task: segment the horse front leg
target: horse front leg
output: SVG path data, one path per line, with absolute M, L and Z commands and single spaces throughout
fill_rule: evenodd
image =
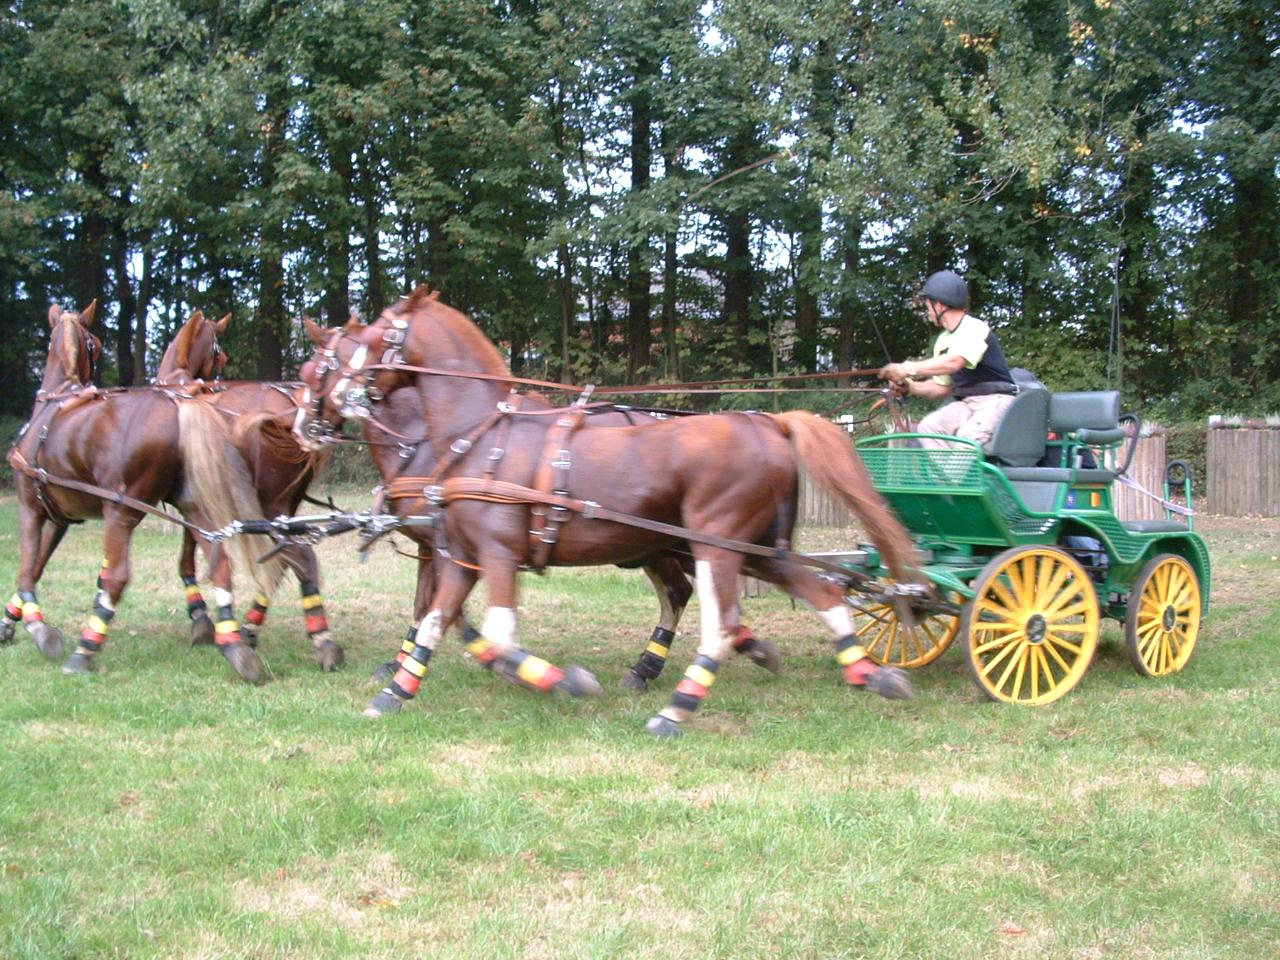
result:
M 742 561 L 739 555 L 727 551 L 695 545 L 695 576 L 700 612 L 700 639 L 697 655 L 677 687 L 667 707 L 648 721 L 645 729 L 654 736 L 671 738 L 683 736 L 682 724 L 691 718 L 702 704 L 715 680 L 720 665 L 731 650 L 738 635 L 737 583 Z
M 5 608 L 3 626 L 0 630 L 0 642 L 7 643 L 14 639 L 17 622 L 22 622 L 39 650 L 49 659 L 60 660 L 64 651 L 64 639 L 61 631 L 46 622 L 36 594 L 36 586 L 47 562 L 66 530 L 65 525 L 56 525 L 46 535 L 44 529 L 46 519 L 43 508 L 32 498 L 22 497 L 20 516 L 20 564 L 17 590 Z
M 476 570 L 447 562 L 436 577 L 434 571 L 424 588 L 424 562 L 420 557 L 418 592 L 419 601 L 425 596 L 430 600 L 429 607 L 421 617 L 415 632 L 412 649 L 402 651 L 396 662 L 394 673 L 388 685 L 377 693 L 364 712 L 365 716 L 378 717 L 398 712 L 406 702 L 416 696 L 427 673 L 435 648 L 448 626 L 459 614 L 478 577 Z
M 420 545 L 418 559 L 418 572 L 416 584 L 414 606 L 410 625 L 400 648 L 395 657 L 376 668 L 372 677 L 375 682 L 384 683 L 392 678 L 403 661 L 414 649 L 419 626 L 431 605 L 435 590 L 435 560 L 431 548 Z M 462 631 L 464 643 L 471 643 L 479 634 L 460 612 L 458 619 Z M 422 549 L 427 549 L 427 554 L 422 553 Z
M 489 592 L 489 604 L 479 635 L 467 645 L 468 651 L 483 665 L 516 685 L 544 693 L 556 692 L 575 697 L 596 696 L 603 692 L 595 675 L 581 666 L 569 665 L 562 669 L 522 647 L 517 641 L 516 592 L 517 564 L 513 558 L 506 556 L 490 556 L 481 563 Z

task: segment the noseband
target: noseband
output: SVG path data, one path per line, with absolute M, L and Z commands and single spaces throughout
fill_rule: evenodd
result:
M 337 329 L 321 350 L 315 369 L 319 380 L 314 393 L 309 385 L 305 385 L 294 427 L 295 434 L 314 442 L 326 442 L 335 439 L 335 428 L 324 418 L 324 404 L 327 399 L 344 419 L 351 418 L 373 421 L 384 431 L 397 436 L 401 436 L 373 417 L 374 405 L 384 399 L 383 391 L 368 381 L 370 371 L 374 367 L 367 364 L 370 347 L 361 341 L 345 366 L 338 358 L 337 343 L 349 335 L 345 329 Z M 399 348 L 404 342 L 407 321 L 395 317 L 381 339 L 385 348 L 376 367 L 395 366 L 400 360 Z M 337 377 L 332 387 L 327 386 L 331 376 Z

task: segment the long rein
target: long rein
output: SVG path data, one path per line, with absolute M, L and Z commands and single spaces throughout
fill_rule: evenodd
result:
M 577 392 L 580 398 L 570 407 L 544 410 L 521 410 L 510 399 L 498 402 L 497 409 L 458 434 L 429 477 L 399 477 L 386 487 L 412 488 L 401 495 L 419 497 L 441 508 L 463 499 L 511 505 L 540 505 L 575 513 L 585 518 L 607 521 L 749 555 L 804 564 L 834 574 L 860 589 L 892 599 L 924 598 L 926 589 L 914 584 L 891 584 L 882 591 L 866 589 L 877 579 L 849 568 L 780 546 L 771 547 L 714 535 L 613 510 L 599 503 L 492 478 L 457 477 L 440 480 L 451 467 L 506 416 L 563 416 L 576 408 L 586 408 L 593 393 L 683 393 L 686 386 L 695 388 L 692 393 L 710 385 L 752 382 L 752 377 L 676 385 L 599 388 L 592 384 L 583 388 L 558 383 L 476 371 L 461 371 L 415 365 L 393 361 L 370 364 L 350 373 L 384 370 L 516 384 Z M 875 370 L 792 375 L 778 379 L 790 381 L 871 375 Z M 851 392 L 882 392 L 872 388 L 843 388 Z M 512 397 L 519 397 L 513 386 Z M 361 382 L 363 376 L 350 378 Z

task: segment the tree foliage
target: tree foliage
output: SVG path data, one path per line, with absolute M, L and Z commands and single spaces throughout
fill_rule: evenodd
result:
M 422 280 L 475 317 L 524 373 L 577 381 L 682 380 L 873 366 L 927 350 L 929 333 L 909 303 L 926 272 L 951 266 L 971 278 L 977 312 L 997 325 L 1010 356 L 1058 387 L 1123 386 L 1128 404 L 1178 418 L 1280 407 L 1280 183 L 1280 11 L 1275 0 L 1052 0 L 1045 2 L 830 0 L 443 0 L 439 3 L 164 0 L 15 0 L 0 20 L 0 356 L 10 377 L 5 410 L 25 411 L 43 349 L 47 303 L 100 301 L 106 342 L 105 383 L 145 382 L 167 340 L 192 307 L 236 314 L 228 338 L 234 374 L 285 376 L 304 352 L 294 319 L 305 312 L 339 324 L 352 312 L 368 317 Z

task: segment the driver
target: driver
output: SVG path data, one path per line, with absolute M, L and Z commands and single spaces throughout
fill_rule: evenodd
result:
M 878 376 L 891 382 L 898 395 L 914 395 L 932 400 L 951 400 L 921 419 L 916 429 L 921 433 L 952 435 L 983 443 L 988 441 L 1018 392 L 996 335 L 987 323 L 967 313 L 969 288 L 963 278 L 948 269 L 929 275 L 918 298 L 927 319 L 940 329 L 930 359 L 887 364 L 878 371 Z M 946 441 L 921 438 L 922 446 L 946 448 Z

